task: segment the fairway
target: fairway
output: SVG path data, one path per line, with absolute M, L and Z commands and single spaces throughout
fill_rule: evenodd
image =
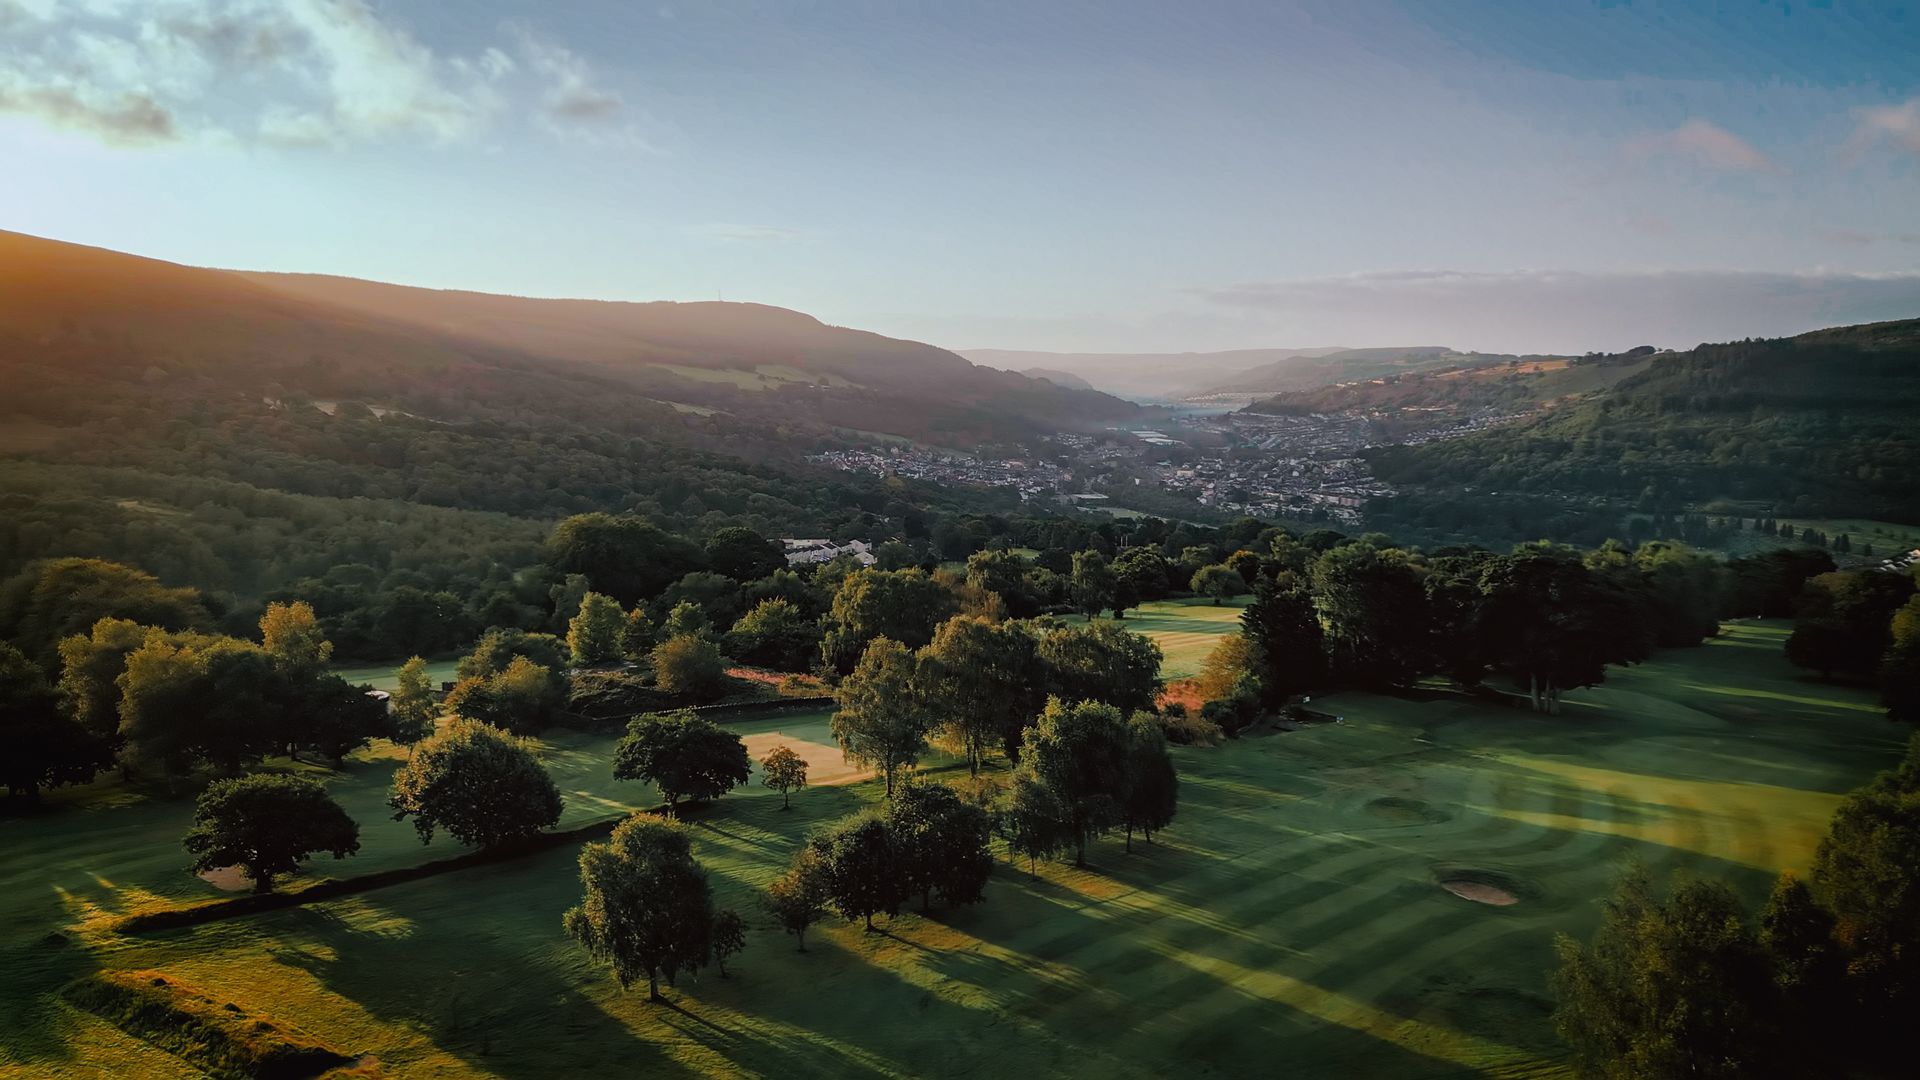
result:
M 1244 596 L 1215 605 L 1210 600 L 1198 598 L 1149 602 L 1128 611 L 1122 626 L 1127 630 L 1147 636 L 1160 646 L 1164 654 L 1161 675 L 1168 681 L 1188 678 L 1198 674 L 1207 656 L 1220 636 L 1240 632 L 1240 612 L 1251 600 Z M 1086 619 L 1072 616 L 1064 621 L 1082 625 Z
M 347 666 L 336 666 L 332 671 L 351 684 L 369 686 L 374 689 L 392 692 L 398 687 L 398 670 L 407 660 L 402 659 L 385 663 Z M 456 680 L 457 658 L 428 661 L 426 671 L 430 686 L 438 688 L 442 683 Z
M 212 894 L 180 868 L 185 802 L 122 804 L 114 788 L 64 797 L 66 810 L 0 822 L 0 1048 L 44 1071 L 192 1076 L 179 1062 L 50 996 L 63 982 L 97 968 L 154 968 L 300 1026 L 342 1049 L 376 1057 L 385 1076 L 1243 1076 L 1546 1076 L 1563 1071 L 1544 986 L 1555 931 L 1587 935 L 1619 864 L 1638 857 L 1661 878 L 1676 867 L 1724 877 L 1755 902 L 1780 868 L 1804 867 L 1842 794 L 1897 758 L 1904 730 L 1887 724 L 1869 694 L 1807 680 L 1779 655 L 1785 624 L 1746 623 L 1699 648 L 1669 652 L 1566 699 L 1565 716 L 1545 717 L 1437 688 L 1402 698 L 1343 693 L 1323 699 L 1345 722 L 1176 753 L 1183 780 L 1179 818 L 1154 844 L 1125 855 L 1117 838 L 1096 845 L 1088 869 L 999 865 L 982 906 L 902 915 L 873 936 L 836 921 L 818 927 L 802 955 L 756 906 L 754 892 L 781 868 L 808 828 L 880 797 L 875 783 L 804 790 L 786 813 L 771 792 L 737 793 L 692 814 L 696 855 L 710 868 L 718 902 L 748 917 L 750 942 L 728 978 L 683 979 L 664 1008 L 622 991 L 562 936 L 559 915 L 580 897 L 572 846 L 301 908 L 140 937 L 49 931 L 147 899 Z M 443 837 L 428 849 L 378 811 L 391 760 L 360 760 L 333 787 L 366 831 L 360 858 L 314 869 L 355 873 L 454 851 Z M 569 799 L 568 824 L 644 803 L 648 794 L 606 776 L 610 739 L 551 739 L 546 756 Z M 827 745 L 824 712 L 764 718 L 737 725 L 745 734 Z M 1497 886 L 1517 902 L 1490 907 L 1441 887 L 1460 880 Z

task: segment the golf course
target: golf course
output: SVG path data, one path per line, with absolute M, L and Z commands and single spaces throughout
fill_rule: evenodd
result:
M 919 914 L 917 902 L 873 935 L 838 919 L 818 926 L 801 954 L 756 901 L 811 828 L 883 797 L 879 787 L 843 766 L 820 711 L 758 716 L 735 723 L 755 757 L 784 742 L 812 763 L 813 786 L 794 794 L 792 811 L 758 784 L 689 811 L 695 856 L 709 869 L 717 903 L 747 917 L 748 945 L 724 978 L 711 968 L 667 991 L 667 1006 L 623 990 L 561 931 L 561 913 L 580 899 L 575 843 L 322 902 L 165 931 L 119 934 L 116 917 L 225 895 L 183 869 L 192 798 L 108 782 L 54 793 L 44 809 L 0 823 L 0 1074 L 185 1077 L 195 1069 L 61 998 L 62 987 L 97 970 L 157 971 L 246 1010 L 268 1014 L 360 1059 L 366 1076 L 1358 1076 L 1372 1077 L 1547 1076 L 1566 1072 L 1545 984 L 1555 932 L 1588 935 L 1619 867 L 1637 858 L 1662 879 L 1677 869 L 1724 879 L 1755 903 L 1783 868 L 1805 868 L 1842 795 L 1898 758 L 1907 730 L 1888 723 L 1870 691 L 1822 684 L 1782 658 L 1785 622 L 1734 622 L 1702 647 L 1665 652 L 1564 698 L 1564 715 L 1545 716 L 1435 683 L 1401 696 L 1337 693 L 1314 702 L 1340 721 L 1175 752 L 1182 792 L 1173 826 L 1127 853 L 1116 835 L 1088 851 L 1089 867 L 999 861 L 982 905 Z M 361 826 L 361 853 L 340 863 L 322 856 L 284 887 L 417 864 L 461 851 L 444 835 L 425 846 L 384 808 L 399 750 L 378 742 L 337 774 L 312 769 Z M 555 734 L 541 754 L 567 800 L 563 830 L 655 805 L 654 792 L 610 777 L 613 735 Z M 1169 678 L 1191 673 L 1235 608 L 1151 604 L 1126 622 L 1162 640 Z M 937 778 L 965 775 L 950 758 L 922 762 Z

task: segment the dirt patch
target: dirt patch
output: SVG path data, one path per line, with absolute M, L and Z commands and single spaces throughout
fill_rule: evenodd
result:
M 1496 906 L 1510 906 L 1519 903 L 1518 897 L 1496 886 L 1483 883 L 1457 880 L 1448 880 L 1441 883 L 1442 887 L 1457 896 L 1474 902 Z
M 1382 797 L 1371 800 L 1364 808 L 1370 816 L 1385 824 L 1399 826 L 1434 824 L 1448 820 L 1450 815 L 1419 800 L 1397 797 Z
M 841 749 L 837 746 L 815 742 L 774 731 L 748 735 L 743 740 L 754 766 L 753 784 L 759 784 L 759 761 L 778 746 L 786 746 L 808 763 L 807 782 L 811 786 L 843 784 L 863 779 L 874 774 L 848 764 Z
M 197 876 L 220 890 L 231 892 L 250 892 L 254 889 L 252 880 L 238 864 L 202 872 Z

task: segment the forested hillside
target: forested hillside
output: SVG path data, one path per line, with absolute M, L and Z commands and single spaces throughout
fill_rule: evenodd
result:
M 1548 405 L 1561 404 L 1610 387 L 1645 369 L 1655 352 L 1649 347 L 1627 353 L 1580 357 L 1514 358 L 1503 363 L 1418 372 L 1274 395 L 1251 403 L 1246 412 L 1277 414 L 1365 412 L 1382 416 L 1405 410 L 1424 410 L 1521 412 Z
M 1373 466 L 1384 479 L 1420 495 L 1473 490 L 1595 500 L 1644 510 L 1675 511 L 1728 500 L 1782 516 L 1842 516 L 1902 522 L 1920 521 L 1920 486 L 1914 482 L 1913 463 L 1920 458 L 1920 432 L 1912 423 L 1920 398 L 1920 319 L 1823 330 L 1787 339 L 1739 341 L 1655 358 L 1645 371 L 1574 407 L 1552 411 L 1526 422 L 1461 439 L 1372 451 Z
M 588 510 L 633 511 L 695 537 L 735 523 L 772 535 L 871 535 L 882 516 L 899 530 L 910 513 L 995 509 L 1011 496 L 890 484 L 806 464 L 806 453 L 837 444 L 842 428 L 877 430 L 945 445 L 968 445 L 1131 415 L 1137 407 L 1106 396 L 976 367 L 941 349 L 828 326 L 795 312 L 744 304 L 615 304 L 442 293 L 350 281 L 204 270 L 0 232 L 0 533 L 0 577 L 48 555 L 120 559 L 246 608 L 302 579 L 342 574 L 375 605 L 403 589 L 480 609 L 497 597 L 542 607 L 548 584 L 519 576 L 554 520 Z

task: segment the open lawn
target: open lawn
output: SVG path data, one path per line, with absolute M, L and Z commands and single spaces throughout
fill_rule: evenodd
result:
M 1756 902 L 1780 868 L 1804 867 L 1841 794 L 1896 759 L 1904 731 L 1887 724 L 1867 693 L 1808 681 L 1779 656 L 1784 624 L 1734 624 L 1721 639 L 1617 673 L 1602 687 L 1567 695 L 1565 716 L 1547 717 L 1439 689 L 1400 698 L 1341 693 L 1321 700 L 1345 722 L 1176 753 L 1183 780 L 1179 820 L 1152 845 L 1097 844 L 1088 870 L 1000 865 L 980 907 L 900 915 L 875 936 L 838 922 L 818 927 L 801 955 L 755 906 L 755 891 L 780 869 L 809 827 L 880 798 L 875 783 L 804 790 L 787 813 L 772 793 L 730 796 L 691 815 L 697 855 L 710 868 L 718 900 L 748 917 L 750 943 L 725 980 L 711 971 L 672 990 L 668 1007 L 622 991 L 563 937 L 559 916 L 580 895 L 571 846 L 296 909 L 130 938 L 67 929 L 93 911 L 208 892 L 178 867 L 187 806 L 108 789 L 61 797 L 61 810 L 0 823 L 0 1057 L 43 1074 L 189 1076 L 180 1062 L 53 998 L 59 985 L 96 968 L 161 970 L 218 998 L 289 1021 L 344 1051 L 376 1057 L 384 1076 L 1245 1076 L 1545 1076 L 1563 1071 L 1544 986 L 1554 932 L 1590 933 L 1601 897 L 1624 859 L 1725 877 Z M 378 811 L 390 760 L 360 760 L 334 785 L 366 829 L 366 853 L 343 866 L 354 872 L 452 850 L 443 839 L 428 850 Z M 549 754 L 576 821 L 648 801 L 605 776 L 608 739 L 553 739 Z M 822 714 L 755 719 L 745 731 L 826 743 Z M 1492 885 L 1518 898 L 1510 907 L 1474 903 L 1441 885 Z
M 1208 599 L 1159 600 L 1129 610 L 1123 624 L 1126 629 L 1148 636 L 1160 646 L 1164 654 L 1162 676 L 1169 681 L 1191 677 L 1197 674 L 1220 636 L 1239 632 L 1241 610 L 1250 601 L 1250 597 L 1239 597 L 1216 606 Z M 1084 623 L 1085 619 L 1073 618 L 1066 621 Z
M 355 685 L 367 685 L 375 689 L 391 692 L 398 686 L 397 671 L 405 662 L 405 657 L 398 660 L 384 663 L 334 667 L 334 673 Z M 443 682 L 450 682 L 456 680 L 457 658 L 428 661 L 427 669 L 430 685 L 437 687 Z

